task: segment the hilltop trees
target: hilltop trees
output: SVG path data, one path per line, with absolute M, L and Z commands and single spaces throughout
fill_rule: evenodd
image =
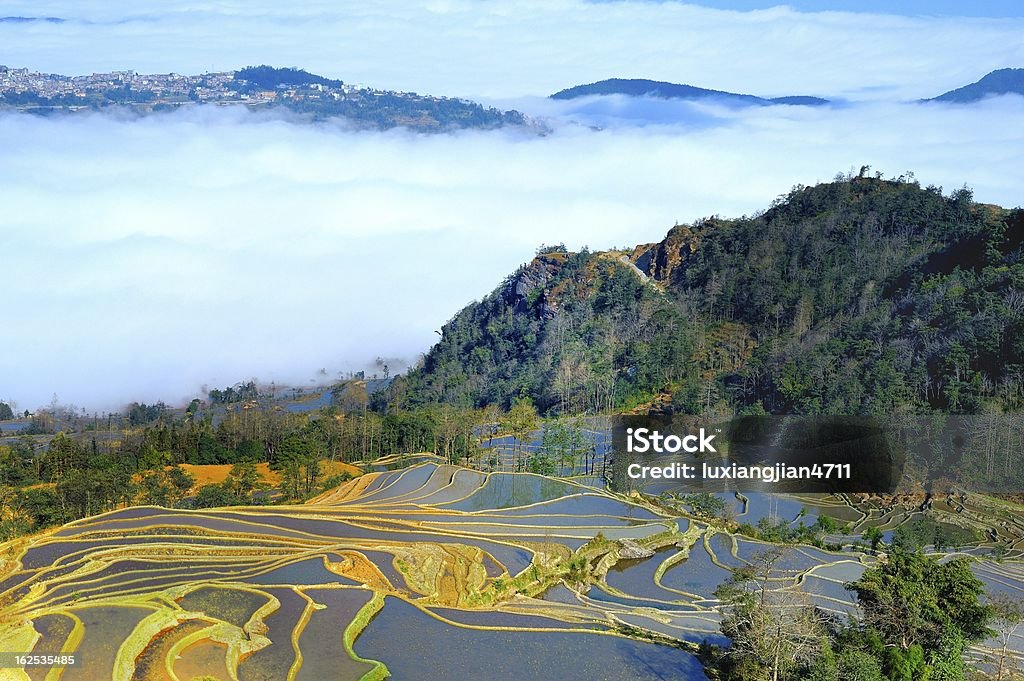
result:
M 255 400 L 259 398 L 258 389 L 254 380 L 250 381 L 222 389 L 211 389 L 208 394 L 211 404 L 215 405 L 220 404 L 229 404 L 240 402 Z
M 317 84 L 335 88 L 343 86 L 342 80 L 329 79 L 297 68 L 277 68 L 266 65 L 244 67 L 234 74 L 234 79 L 252 86 L 238 85 L 241 91 L 251 91 L 257 89 L 273 89 L 281 85 L 292 86 L 308 86 Z

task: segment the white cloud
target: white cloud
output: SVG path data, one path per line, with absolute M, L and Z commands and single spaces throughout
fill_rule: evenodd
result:
M 1024 177 L 1019 161 L 1024 131 L 1008 123 L 1024 116 L 1024 98 L 1004 97 L 973 106 L 866 104 L 837 108 L 770 107 L 739 110 L 653 101 L 634 105 L 661 123 L 641 128 L 616 122 L 601 132 L 563 121 L 583 115 L 569 105 L 556 111 L 554 134 L 538 138 L 511 131 L 424 136 L 403 132 L 352 132 L 334 124 L 311 125 L 214 108 L 134 119 L 94 115 L 47 118 L 0 115 L 0 255 L 4 263 L 0 366 L 0 394 L 28 407 L 46 403 L 54 391 L 67 401 L 103 409 L 131 399 L 179 400 L 204 385 L 230 384 L 248 377 L 305 382 L 321 366 L 334 371 L 363 366 L 378 355 L 412 358 L 432 343 L 435 329 L 471 299 L 482 297 L 544 242 L 599 248 L 658 240 L 673 223 L 716 213 L 726 216 L 754 213 L 796 183 L 809 184 L 866 163 L 893 175 L 912 169 L 923 184 L 972 185 L 979 200 L 1017 206 Z
M 328 75 L 389 88 L 465 96 L 506 97 L 547 94 L 571 85 L 613 77 L 646 77 L 769 96 L 795 94 L 873 98 L 915 98 L 931 96 L 972 81 L 994 68 L 1024 65 L 1024 19 L 909 17 L 831 12 L 803 13 L 783 7 L 751 12 L 720 11 L 673 2 L 589 2 L 574 0 L 327 2 L 204 2 L 173 0 L 158 2 L 9 0 L 0 6 L 0 15 L 55 16 L 70 19 L 67 23 L 0 24 L 3 59 L 9 64 L 72 73 L 129 68 L 147 72 L 193 72 L 233 68 L 256 63 L 302 66 Z

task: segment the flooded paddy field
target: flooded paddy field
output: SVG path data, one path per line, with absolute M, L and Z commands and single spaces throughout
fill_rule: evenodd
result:
M 652 678 L 670 680 L 697 680 L 706 678 L 697 660 L 684 650 L 619 637 L 579 632 L 542 632 L 519 630 L 485 630 L 451 626 L 400 600 L 389 598 L 383 609 L 374 617 L 356 643 L 356 652 L 385 662 L 395 678 L 446 681 L 456 672 L 459 678 L 507 678 L 613 680 Z
M 432 456 L 390 457 L 367 467 L 368 472 L 303 505 L 185 511 L 143 506 L 102 514 L 0 548 L 0 641 L 27 641 L 36 653 L 77 652 L 89 666 L 66 669 L 62 679 L 323 679 L 437 678 L 704 679 L 694 648 L 704 640 L 721 643 L 719 604 L 714 594 L 735 568 L 750 566 L 773 545 L 738 533 L 744 523 L 813 524 L 823 515 L 836 521 L 826 549 L 801 544 L 784 546 L 770 588 L 790 591 L 835 614 L 851 613 L 854 599 L 845 586 L 878 559 L 860 537 L 867 528 L 878 527 L 889 537 L 925 517 L 973 539 L 943 553 L 975 555 L 974 570 L 989 591 L 1024 599 L 1024 525 L 1018 508 L 975 495 L 938 500 L 928 514 L 911 505 L 837 496 L 721 495 L 734 524 L 716 525 L 649 496 L 612 493 L 595 478 L 559 479 L 524 473 L 485 473 L 443 464 Z M 17 679 L 44 679 L 46 672 L 14 670 Z
M 336 589 L 322 588 L 303 591 L 321 608 L 314 610 L 298 641 L 302 659 L 297 679 L 301 681 L 316 681 L 335 678 L 360 678 L 374 668 L 372 664 L 356 660 L 346 652 L 343 640 L 345 630 L 363 607 L 367 605 L 374 593 L 366 589 Z

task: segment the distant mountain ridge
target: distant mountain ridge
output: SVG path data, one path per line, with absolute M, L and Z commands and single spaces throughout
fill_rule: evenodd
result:
M 35 22 L 54 23 L 64 23 L 66 20 L 62 18 L 48 16 L 44 17 L 26 16 L 5 16 L 0 18 L 0 23 L 31 23 Z
M 924 101 L 934 101 L 960 103 L 970 103 L 979 101 L 986 97 L 1007 94 L 1017 94 L 1024 95 L 1024 68 L 1004 68 L 990 72 L 976 82 L 967 85 L 944 93 L 938 96 Z
M 647 96 L 665 99 L 698 100 L 711 99 L 747 106 L 761 106 L 777 104 L 815 106 L 827 105 L 830 100 L 809 96 L 789 96 L 774 98 L 764 98 L 747 94 L 741 94 L 674 83 L 644 79 L 632 79 L 612 78 L 588 84 L 574 86 L 557 92 L 549 97 L 553 99 L 568 100 L 586 96 L 607 95 Z

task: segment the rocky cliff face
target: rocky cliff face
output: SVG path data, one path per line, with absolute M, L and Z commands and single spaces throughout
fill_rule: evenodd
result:
M 672 284 L 682 275 L 688 260 L 697 250 L 700 244 L 700 238 L 689 225 L 677 225 L 671 229 L 661 242 L 637 246 L 629 256 L 632 262 L 658 284 L 665 286 Z
M 510 304 L 516 314 L 527 314 L 536 302 L 539 318 L 546 319 L 553 318 L 557 312 L 557 304 L 551 295 L 548 285 L 558 274 L 566 262 L 566 254 L 561 252 L 541 253 L 511 279 L 504 293 L 505 300 Z

